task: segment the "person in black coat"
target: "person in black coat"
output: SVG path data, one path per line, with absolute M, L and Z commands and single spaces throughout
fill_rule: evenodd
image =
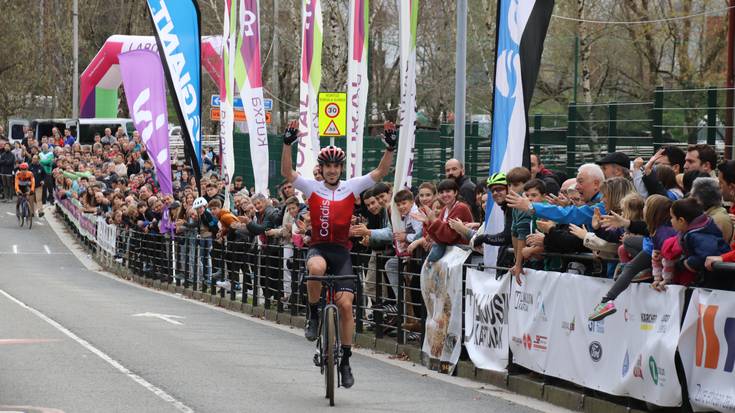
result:
M 6 143 L 0 153 L 0 175 L 2 186 L 3 194 L 5 202 L 9 202 L 12 198 L 14 193 L 13 172 L 15 165 L 15 156 L 11 151 L 11 147 L 9 143 Z
M 479 213 L 478 208 L 475 202 L 475 183 L 467 176 L 465 174 L 464 166 L 459 160 L 452 158 L 445 162 L 445 174 L 446 179 L 454 179 L 459 188 L 458 192 L 461 198 L 461 201 L 465 202 L 470 208 L 471 211 L 474 217 Z

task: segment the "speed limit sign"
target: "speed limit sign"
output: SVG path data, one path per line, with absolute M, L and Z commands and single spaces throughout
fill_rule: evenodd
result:
M 340 110 L 339 106 L 335 103 L 331 103 L 327 104 L 324 111 L 325 115 L 329 117 L 330 118 L 335 118 L 339 115 L 340 111 Z
M 334 137 L 345 136 L 346 128 L 346 93 L 319 93 L 319 128 L 320 136 L 325 136 Z

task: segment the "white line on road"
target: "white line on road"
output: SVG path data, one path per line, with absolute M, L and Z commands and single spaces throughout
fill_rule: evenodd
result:
M 169 323 L 176 325 L 184 325 L 180 322 L 173 319 L 175 318 L 182 319 L 186 317 L 181 316 L 164 314 L 145 312 L 147 313 L 142 313 L 131 315 L 134 317 L 149 317 L 158 318 Z
M 6 214 L 11 216 L 15 216 L 15 214 L 11 212 L 7 211 L 6 210 Z
M 18 254 L 18 250 L 17 245 L 14 244 L 12 247 L 12 250 L 14 254 Z
M 49 249 L 48 245 L 44 245 L 44 250 L 45 250 L 47 254 L 51 254 L 50 247 Z
M 63 326 L 38 310 L 27 305 L 1 289 L 0 293 L 20 306 L 26 309 L 78 343 L 87 350 L 96 355 L 119 371 L 157 396 L 174 407 L 179 411 L 189 413 L 193 413 L 194 410 L 156 386 L 152 384 L 140 376 L 132 372 L 121 364 L 102 351 L 98 349 Z

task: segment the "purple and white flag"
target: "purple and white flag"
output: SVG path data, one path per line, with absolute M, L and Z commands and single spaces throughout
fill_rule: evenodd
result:
M 169 155 L 166 86 L 164 74 L 158 53 L 147 50 L 137 50 L 124 53 L 119 55 L 119 62 L 122 79 L 130 114 L 139 133 L 155 166 L 157 179 L 161 192 L 165 194 L 173 194 L 171 172 L 171 160 Z

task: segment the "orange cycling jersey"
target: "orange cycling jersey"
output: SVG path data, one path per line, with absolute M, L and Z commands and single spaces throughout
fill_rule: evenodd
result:
M 20 192 L 20 186 L 26 187 L 30 187 L 30 192 L 33 192 L 35 189 L 35 181 L 34 176 L 32 172 L 25 170 L 27 171 L 20 171 L 16 174 L 15 179 L 15 188 L 16 192 Z

